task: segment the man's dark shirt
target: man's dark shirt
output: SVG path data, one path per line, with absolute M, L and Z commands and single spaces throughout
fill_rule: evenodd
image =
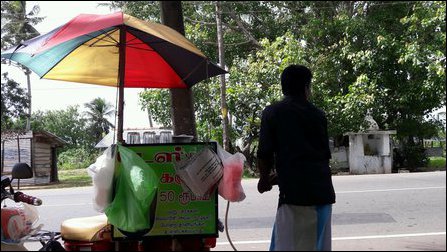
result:
M 281 101 L 266 107 L 262 114 L 259 144 L 257 155 L 259 159 L 273 159 L 278 177 L 278 182 L 280 193 L 279 204 L 307 205 L 313 205 L 330 204 L 335 203 L 335 194 L 332 183 L 329 165 L 329 160 L 331 156 L 329 145 L 327 130 L 327 120 L 323 111 L 319 109 L 309 102 L 302 98 L 287 96 Z

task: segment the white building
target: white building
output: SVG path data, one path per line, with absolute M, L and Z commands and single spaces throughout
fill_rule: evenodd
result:
M 349 136 L 349 164 L 350 174 L 385 174 L 392 173 L 393 156 L 390 138 L 391 134 L 396 134 L 396 130 L 387 130 L 389 131 L 380 130 L 377 123 L 369 113 L 364 117 L 369 127 L 361 132 L 354 133 L 352 132 L 345 133 Z
M 386 174 L 392 172 L 392 165 L 393 161 L 390 137 L 391 134 L 396 134 L 396 130 L 392 130 L 388 131 L 369 131 L 353 133 L 351 132 L 344 134 L 349 136 L 349 164 L 350 174 Z

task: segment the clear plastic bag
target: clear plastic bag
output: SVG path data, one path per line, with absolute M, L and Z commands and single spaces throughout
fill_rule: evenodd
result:
M 207 195 L 215 189 L 223 174 L 223 166 L 221 161 L 217 154 L 208 146 L 205 146 L 202 150 L 191 157 L 191 158 L 175 163 L 175 169 L 177 174 L 183 182 L 181 186 L 186 185 L 185 189 L 191 191 L 195 195 L 201 197 Z
M 88 174 L 92 177 L 93 187 L 94 187 L 93 204 L 94 209 L 99 212 L 103 213 L 106 207 L 110 204 L 112 196 L 113 187 L 113 179 L 115 168 L 115 155 L 116 145 L 112 145 L 106 149 L 101 156 L 98 157 L 95 163 L 91 165 L 87 168 Z
M 221 159 L 223 164 L 223 177 L 218 186 L 218 192 L 220 196 L 227 200 L 231 202 L 239 202 L 245 199 L 246 196 L 243 189 L 241 182 L 242 177 L 243 173 L 244 163 L 246 159 L 242 153 L 237 153 L 233 154 L 226 152 L 219 144 L 217 153 Z

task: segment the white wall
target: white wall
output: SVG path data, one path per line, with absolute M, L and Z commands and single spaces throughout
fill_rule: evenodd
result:
M 390 138 L 389 134 L 349 134 L 349 166 L 351 174 L 376 174 L 391 173 L 392 167 L 392 155 L 390 145 Z M 365 146 L 368 145 L 371 152 L 369 153 L 365 153 Z

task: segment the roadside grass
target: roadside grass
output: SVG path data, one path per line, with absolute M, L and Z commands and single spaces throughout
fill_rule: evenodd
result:
M 87 174 L 87 169 L 83 168 L 81 169 L 59 170 L 58 173 L 59 182 L 41 185 L 23 185 L 19 188 L 22 190 L 29 189 L 49 189 L 66 188 L 75 187 L 92 186 L 92 178 Z
M 430 157 L 429 160 L 427 167 L 429 169 L 441 169 L 445 170 L 446 168 L 446 158 L 444 157 Z
M 73 187 L 76 186 L 88 186 L 92 185 L 92 179 L 88 173 L 87 174 L 87 169 L 83 168 L 83 169 L 62 170 L 60 170 L 58 174 L 60 183 L 61 185 L 65 185 Z
M 81 169 L 59 170 L 58 172 L 59 182 L 45 185 L 27 186 L 21 186 L 21 189 L 47 189 L 62 188 L 75 187 L 92 186 L 92 178 L 87 174 L 87 169 L 83 168 Z M 427 167 L 419 168 L 418 172 L 437 171 L 446 171 L 446 157 L 430 157 Z M 257 178 L 252 172 L 247 171 L 247 169 L 244 169 L 243 179 L 252 178 Z

